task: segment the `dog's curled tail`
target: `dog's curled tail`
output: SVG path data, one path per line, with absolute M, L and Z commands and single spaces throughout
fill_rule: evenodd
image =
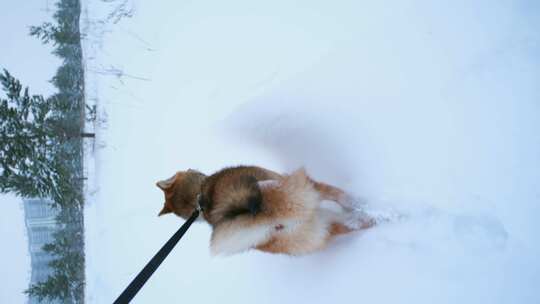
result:
M 239 213 L 243 213 L 248 212 L 254 215 L 260 212 L 263 198 L 257 179 L 253 176 L 249 175 L 242 175 L 235 178 L 228 187 L 224 187 L 220 192 L 222 198 L 236 206 Z M 230 214 L 232 218 L 235 214 Z

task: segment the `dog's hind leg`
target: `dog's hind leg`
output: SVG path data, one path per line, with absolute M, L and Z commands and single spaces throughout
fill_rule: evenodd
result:
M 358 230 L 366 229 L 371 227 L 376 224 L 375 220 L 368 215 L 362 212 L 356 211 L 351 211 L 337 212 L 324 209 L 320 209 L 318 213 L 319 218 L 324 221 L 328 222 L 328 232 L 329 236 L 334 236 L 347 233 Z
M 328 230 L 330 236 L 334 236 L 348 233 L 353 231 L 354 230 L 341 223 L 337 222 L 332 222 Z
M 349 211 L 345 212 L 342 218 L 342 224 L 349 228 L 353 230 L 360 230 L 370 228 L 374 226 L 378 222 L 373 217 L 362 211 L 358 210 Z
M 337 203 L 347 211 L 352 211 L 359 208 L 359 204 L 353 197 L 348 194 L 343 190 L 337 187 L 321 182 L 316 181 L 310 178 L 310 180 L 313 184 L 316 191 L 318 191 L 321 196 L 321 199 L 333 201 Z

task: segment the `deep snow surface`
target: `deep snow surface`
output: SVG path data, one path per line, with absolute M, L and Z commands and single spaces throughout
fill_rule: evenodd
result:
M 101 121 L 91 165 L 86 218 L 87 274 L 87 300 L 91 303 L 111 302 L 183 221 L 172 216 L 157 218 L 163 199 L 154 182 L 184 168 L 195 168 L 208 173 L 233 164 L 255 164 L 286 172 L 303 165 L 316 178 L 341 186 L 368 203 L 375 210 L 394 209 L 405 216 L 399 221 L 341 238 L 325 251 L 301 258 L 251 252 L 227 258 L 210 258 L 208 247 L 210 230 L 205 224 L 195 224 L 135 299 L 134 303 L 362 303 L 539 303 L 540 266 L 537 216 L 540 212 L 540 80 L 540 6 L 534 1 L 399 1 L 294 1 L 258 3 L 250 1 L 212 1 L 124 2 L 134 17 L 121 19 L 107 18 L 119 3 L 87 3 L 84 22 L 89 28 L 86 42 L 88 98 L 97 102 Z

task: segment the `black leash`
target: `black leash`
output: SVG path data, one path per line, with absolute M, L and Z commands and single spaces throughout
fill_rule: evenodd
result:
M 152 275 L 168 255 L 199 215 L 200 210 L 196 209 L 189 218 L 146 265 L 142 270 L 122 293 L 114 302 L 114 304 L 120 304 L 129 303 Z

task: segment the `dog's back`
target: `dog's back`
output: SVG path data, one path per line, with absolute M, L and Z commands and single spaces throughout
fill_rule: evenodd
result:
M 234 212 L 215 224 L 212 238 L 211 247 L 213 254 L 230 254 L 252 248 L 275 253 L 304 254 L 321 248 L 325 245 L 328 238 L 328 228 L 332 220 L 327 217 L 321 217 L 319 209 L 320 196 L 310 179 L 302 169 L 288 175 L 271 180 L 265 179 L 257 181 L 252 180 L 247 184 L 240 184 L 237 188 L 232 181 L 223 186 L 223 193 L 213 195 L 222 200 L 240 197 L 232 193 L 243 193 L 244 197 L 251 199 L 255 196 L 261 200 L 257 213 L 244 213 Z M 224 201 L 214 201 L 215 205 L 222 205 Z M 242 175 L 238 175 L 238 180 L 243 180 Z M 210 210 L 210 217 L 214 219 L 212 212 Z
M 262 200 L 262 196 L 257 182 L 268 180 L 280 180 L 282 176 L 269 170 L 254 166 L 240 166 L 223 169 L 206 178 L 201 188 L 201 198 L 199 202 L 205 211 L 204 215 L 206 220 L 212 225 L 217 225 L 219 222 L 233 218 L 244 213 L 250 213 L 254 215 L 260 211 Z

